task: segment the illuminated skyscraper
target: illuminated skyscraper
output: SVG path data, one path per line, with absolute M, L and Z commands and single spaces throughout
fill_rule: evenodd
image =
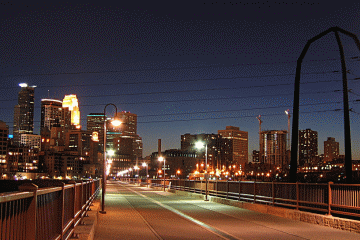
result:
M 263 149 L 264 154 L 263 158 L 264 163 L 268 164 L 272 167 L 285 167 L 287 163 L 286 152 L 286 143 L 287 131 L 283 130 L 270 130 L 268 131 L 263 131 L 261 132 L 261 136 L 262 146 L 264 146 L 264 151 Z
M 18 95 L 18 104 L 14 108 L 14 123 L 13 128 L 14 142 L 15 146 L 20 144 L 20 134 L 33 134 L 34 124 L 34 91 L 36 86 L 30 86 L 26 83 L 20 83 L 21 90 Z
M 87 115 L 87 130 L 92 132 L 96 132 L 98 133 L 99 145 L 99 151 L 103 152 L 104 136 L 104 124 L 105 118 L 104 113 L 89 113 L 91 114 Z
M 339 158 L 339 142 L 337 142 L 336 143 L 335 138 L 329 137 L 328 136 L 327 141 L 324 141 L 324 161 L 329 162 L 327 161 L 331 161 L 337 158 Z
M 305 129 L 307 130 L 299 130 L 299 165 L 301 166 L 307 163 L 308 164 L 313 163 L 314 159 L 318 154 L 318 135 L 317 131 L 314 131 L 310 129 Z
M 132 138 L 132 147 L 131 152 L 134 159 L 136 158 L 141 159 L 142 157 L 142 140 L 137 133 L 137 115 L 129 112 L 124 111 L 122 112 L 118 112 L 116 118 L 122 122 L 120 126 L 117 127 L 111 126 L 109 117 L 106 121 L 107 137 L 107 149 L 112 149 L 120 151 L 120 147 L 118 150 L 115 146 L 114 141 L 120 140 L 118 138 Z M 117 153 L 122 154 L 121 151 Z
M 60 125 L 61 124 L 62 114 L 62 101 L 54 99 L 42 99 L 41 102 L 41 123 L 40 127 L 42 128 L 46 127 L 49 130 L 51 130 L 52 126 L 56 124 L 56 125 Z
M 65 98 L 63 99 L 62 106 L 63 108 L 67 108 L 71 113 L 71 125 L 73 125 L 77 128 L 80 128 L 80 113 L 79 109 L 78 102 L 76 95 L 72 94 L 70 95 L 65 95 Z
M 7 162 L 6 157 L 7 153 L 8 137 L 8 127 L 5 122 L 4 122 L 0 120 L 0 174 L 2 173 L 6 173 L 7 171 Z
M 232 156 L 232 160 L 229 161 L 229 164 L 237 164 L 241 165 L 244 170 L 244 168 L 246 163 L 248 163 L 248 132 L 244 131 L 241 131 L 239 127 L 230 126 L 226 126 L 226 130 L 218 130 L 218 134 L 224 139 L 228 139 L 230 141 L 230 145 L 231 147 L 230 152 Z

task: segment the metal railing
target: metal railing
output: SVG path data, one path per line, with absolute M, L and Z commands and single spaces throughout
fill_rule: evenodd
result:
M 331 215 L 335 214 L 341 216 L 348 216 L 360 218 L 360 184 L 335 184 L 331 182 L 327 183 L 295 183 L 273 182 L 239 181 L 208 181 L 208 195 L 229 199 L 276 206 Z M 193 180 L 171 179 L 166 179 L 165 185 L 173 189 L 202 194 L 205 194 L 205 181 Z M 163 187 L 164 180 L 160 179 L 124 179 L 131 182 L 156 186 Z
M 60 182 L 54 187 L 39 188 L 34 184 L 30 183 L 26 183 L 20 186 L 18 192 L 0 193 L 0 240 L 22 239 L 41 240 L 58 240 L 69 239 L 74 233 L 74 228 L 80 223 L 100 189 L 100 180 L 95 181 L 78 182 L 72 181 L 67 184 Z

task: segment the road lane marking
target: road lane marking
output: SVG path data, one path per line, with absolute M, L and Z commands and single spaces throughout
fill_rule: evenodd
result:
M 173 212 L 186 219 L 191 221 L 204 228 L 216 235 L 224 239 L 231 240 L 243 240 L 243 239 L 236 237 L 230 234 L 215 228 L 200 221 L 188 215 L 183 213 L 176 209 L 169 206 L 165 205 L 158 201 L 146 196 L 127 187 L 123 186 L 125 188 L 146 199 L 168 210 Z
M 159 240 L 163 240 L 163 239 L 156 231 L 149 223 L 140 213 L 140 212 L 136 210 L 134 206 L 125 198 L 127 197 L 123 197 L 128 203 L 136 212 L 141 218 L 148 227 Z

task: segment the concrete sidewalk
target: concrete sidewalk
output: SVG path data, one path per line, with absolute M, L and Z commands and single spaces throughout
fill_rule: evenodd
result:
M 144 239 L 148 240 L 157 239 L 156 234 L 152 231 L 151 227 L 147 225 L 143 218 L 138 212 L 133 209 L 129 203 L 112 185 L 108 184 L 107 187 L 106 199 L 105 201 L 106 203 L 105 208 L 106 214 L 98 213 L 98 220 L 95 232 L 94 239 L 97 240 L 125 239 Z

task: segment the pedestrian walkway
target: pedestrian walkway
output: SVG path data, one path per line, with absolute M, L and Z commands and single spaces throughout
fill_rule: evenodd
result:
M 110 182 L 107 186 L 105 214 L 99 214 L 99 218 L 94 239 L 162 239 L 327 239 L 360 239 L 360 234 L 292 220 L 216 203 L 179 195 L 149 188 L 116 182 Z

